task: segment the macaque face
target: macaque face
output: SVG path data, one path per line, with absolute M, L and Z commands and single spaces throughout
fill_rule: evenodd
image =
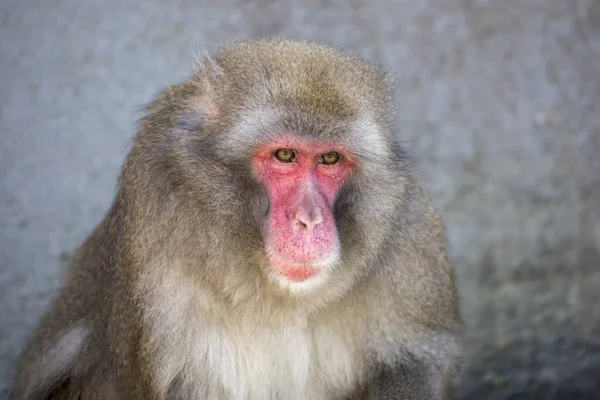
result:
M 350 154 L 341 146 L 326 144 L 295 138 L 277 140 L 260 147 L 255 155 L 253 162 L 254 171 L 261 183 L 266 187 L 270 202 L 269 212 L 265 224 L 265 252 L 273 270 L 279 277 L 293 283 L 300 283 L 321 278 L 340 258 L 340 242 L 333 213 L 333 205 L 338 191 L 353 172 L 355 165 Z

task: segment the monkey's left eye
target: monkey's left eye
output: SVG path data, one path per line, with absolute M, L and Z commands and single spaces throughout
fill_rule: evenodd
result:
M 293 149 L 285 148 L 281 149 L 278 149 L 274 154 L 277 159 L 282 162 L 288 163 L 294 161 L 295 157 L 295 153 Z
M 333 152 L 324 153 L 321 157 L 321 162 L 324 164 L 328 165 L 332 165 L 338 162 L 340 157 L 339 153 L 331 151 Z

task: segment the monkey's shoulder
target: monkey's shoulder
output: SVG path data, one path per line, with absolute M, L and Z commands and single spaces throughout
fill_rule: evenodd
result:
M 448 255 L 445 230 L 442 219 L 424 190 L 415 185 L 410 188 L 403 210 L 398 216 L 395 232 L 377 257 L 370 275 L 359 284 L 359 289 L 353 294 L 358 297 L 355 304 L 362 304 L 366 318 L 365 324 L 368 328 L 367 346 L 377 352 L 382 350 L 387 353 L 399 355 L 408 348 L 433 346 L 435 341 L 442 343 L 453 342 L 462 329 L 453 267 Z

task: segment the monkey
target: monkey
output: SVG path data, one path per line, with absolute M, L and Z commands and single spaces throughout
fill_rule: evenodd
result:
M 106 214 L 77 250 L 64 284 L 20 357 L 11 398 L 17 400 L 44 399 L 215 399 L 252 400 L 448 399 L 451 383 L 460 373 L 463 348 L 463 325 L 443 221 L 414 175 L 412 157 L 397 136 L 394 80 L 385 69 L 349 51 L 314 42 L 279 37 L 229 42 L 198 60 L 195 70 L 185 79 L 159 92 L 146 106 L 120 172 L 115 197 Z

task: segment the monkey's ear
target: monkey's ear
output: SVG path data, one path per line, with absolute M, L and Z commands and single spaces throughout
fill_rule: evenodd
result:
M 223 72 L 220 66 L 210 56 L 206 56 L 197 60 L 191 83 L 195 88 L 194 91 L 195 95 L 190 99 L 185 109 L 191 113 L 184 113 L 186 116 L 182 122 L 182 127 L 189 126 L 190 130 L 195 130 L 199 125 L 217 121 L 221 115 L 221 109 L 218 97 L 218 87 L 222 84 Z

